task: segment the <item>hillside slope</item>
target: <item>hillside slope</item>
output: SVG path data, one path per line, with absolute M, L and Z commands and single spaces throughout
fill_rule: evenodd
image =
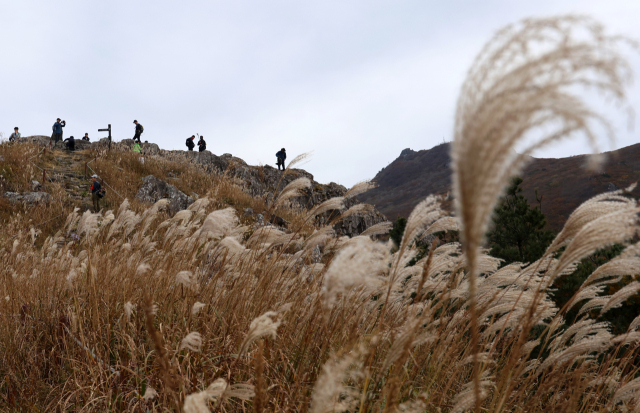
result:
M 594 195 L 624 187 L 640 179 L 640 143 L 607 153 L 607 161 L 599 174 L 583 167 L 588 159 L 586 155 L 555 159 L 551 158 L 533 158 L 521 175 L 523 182 L 523 193 L 532 205 L 540 205 L 536 200 L 535 189 L 542 198 L 542 210 L 546 214 L 550 229 L 558 231 L 572 211 L 580 204 Z M 430 194 L 445 194 L 451 190 L 450 146 L 447 142 L 428 150 L 414 151 L 410 149 L 403 150 L 398 158 L 378 173 L 374 179 L 380 186 L 359 196 L 361 201 L 372 204 L 390 219 L 400 216 L 407 217 L 415 205 Z

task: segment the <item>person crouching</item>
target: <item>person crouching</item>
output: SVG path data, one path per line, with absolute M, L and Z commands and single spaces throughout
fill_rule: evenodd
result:
M 75 140 L 73 136 L 68 137 L 70 138 L 64 139 L 64 142 L 66 142 L 66 146 L 68 150 L 73 151 L 75 150 Z
M 94 174 L 92 177 L 91 193 L 94 211 L 94 213 L 98 213 L 100 211 L 99 200 L 100 200 L 99 193 L 102 189 L 99 181 L 98 180 L 98 176 Z

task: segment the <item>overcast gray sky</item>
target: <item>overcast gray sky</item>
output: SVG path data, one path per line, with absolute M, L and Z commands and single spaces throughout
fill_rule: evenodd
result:
M 640 0 L 522 1 L 492 0 L 390 1 L 210 1 L 61 1 L 1 0 L 0 4 L 2 61 L 0 67 L 0 128 L 6 139 L 16 125 L 24 135 L 49 134 L 57 116 L 66 120 L 65 136 L 81 136 L 87 131 L 93 140 L 105 135 L 96 131 L 111 122 L 115 139 L 132 138 L 135 118 L 146 127 L 142 138 L 168 149 L 184 149 L 185 138 L 197 133 L 205 136 L 209 150 L 216 154 L 230 153 L 252 164 L 275 164 L 275 152 L 285 146 L 290 158 L 302 152 L 315 151 L 310 162 L 304 166 L 320 182 L 334 181 L 347 186 L 373 175 L 397 157 L 403 148 L 426 149 L 451 138 L 456 99 L 465 74 L 475 55 L 497 29 L 525 17 L 553 15 L 570 12 L 590 15 L 606 24 L 609 31 L 640 39 Z M 545 151 L 539 156 L 558 157 L 589 152 L 586 143 L 576 140 Z M 626 130 L 626 118 L 612 111 L 618 131 L 617 148 L 636 143 L 636 133 Z M 640 87 L 636 81 L 629 99 L 636 111 L 640 100 Z M 640 76 L 640 59 L 632 57 L 636 76 Z

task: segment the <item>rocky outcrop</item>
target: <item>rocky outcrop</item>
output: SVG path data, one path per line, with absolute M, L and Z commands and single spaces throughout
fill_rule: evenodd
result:
M 245 161 L 230 154 L 216 155 L 208 151 L 199 152 L 195 151 L 169 150 L 160 149 L 156 143 L 141 143 L 142 155 L 159 157 L 174 162 L 187 162 L 197 165 L 210 173 L 226 175 L 235 179 L 245 192 L 257 197 L 263 197 L 268 201 L 274 199 L 286 185 L 299 178 L 305 177 L 311 181 L 311 187 L 301 191 L 301 196 L 288 200 L 295 206 L 309 209 L 331 198 L 344 196 L 348 189 L 336 183 L 322 184 L 315 181 L 313 175 L 301 169 L 290 169 L 285 173 L 269 165 L 259 166 L 248 165 Z M 143 184 L 135 198 L 145 202 L 154 202 L 163 198 L 171 199 L 169 209 L 172 214 L 187 207 L 190 203 L 194 202 L 193 198 L 181 192 L 174 186 L 152 176 L 148 176 L 143 179 Z M 372 208 L 367 211 L 352 215 L 336 224 L 335 229 L 338 234 L 352 236 L 357 235 L 370 226 L 386 220 L 385 216 Z M 106 149 L 109 145 L 109 138 L 103 138 L 98 141 L 89 143 L 76 139 L 76 150 L 90 149 Z M 131 138 L 111 143 L 112 150 L 129 151 L 133 150 L 134 142 Z M 21 139 L 43 146 L 49 145 L 50 136 L 33 136 Z M 289 224 L 278 217 L 265 217 L 265 219 L 285 228 Z M 319 218 L 325 220 L 337 215 L 339 211 L 329 211 Z M 345 206 L 348 208 L 361 202 L 353 198 L 345 201 Z M 64 149 L 63 143 L 59 142 L 55 145 L 55 149 Z
M 161 150 L 158 145 L 154 143 L 143 142 L 139 145 L 141 146 L 141 154 L 146 155 L 155 155 L 159 154 Z M 135 143 L 132 139 L 125 139 L 118 142 L 112 142 L 112 148 L 116 148 L 122 150 L 133 150 Z M 103 147 L 108 147 L 109 143 L 108 138 L 104 138 L 100 140 L 99 145 Z
M 74 140 L 75 144 L 75 151 L 79 151 L 92 148 L 91 147 L 91 142 L 84 141 L 80 139 L 76 139 Z M 53 149 L 65 150 L 67 149 L 66 144 L 66 142 L 60 141 L 59 141 L 53 145 Z
M 5 192 L 2 197 L 6 198 L 11 204 L 19 203 L 23 203 L 27 205 L 31 206 L 39 204 L 48 204 L 52 201 L 52 196 L 45 192 L 27 192 L 23 193 L 11 192 Z
M 351 237 L 359 235 L 368 228 L 379 223 L 386 221 L 386 217 L 372 207 L 373 210 L 354 214 L 340 220 L 334 227 L 336 234 L 341 235 L 346 235 Z
M 142 179 L 143 184 L 136 194 L 135 198 L 141 201 L 146 202 L 154 203 L 161 199 L 168 199 L 170 203 L 168 207 L 170 215 L 172 215 L 181 210 L 185 209 L 194 202 L 194 199 L 180 191 L 175 186 L 157 178 L 152 175 L 150 175 Z

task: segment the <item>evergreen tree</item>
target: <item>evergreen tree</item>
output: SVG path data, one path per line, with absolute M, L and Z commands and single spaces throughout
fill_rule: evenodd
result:
M 397 217 L 396 221 L 395 221 L 392 229 L 389 233 L 390 238 L 392 239 L 397 247 L 399 247 L 406 227 L 407 222 L 406 218 L 401 217 Z
M 493 221 L 493 227 L 487 235 L 490 248 L 490 255 L 505 260 L 505 265 L 514 262 L 530 263 L 540 258 L 554 237 L 553 231 L 545 230 L 546 221 L 544 214 L 536 207 L 531 207 L 526 199 L 521 194 L 520 184 L 523 182 L 521 178 L 515 177 L 494 212 Z

